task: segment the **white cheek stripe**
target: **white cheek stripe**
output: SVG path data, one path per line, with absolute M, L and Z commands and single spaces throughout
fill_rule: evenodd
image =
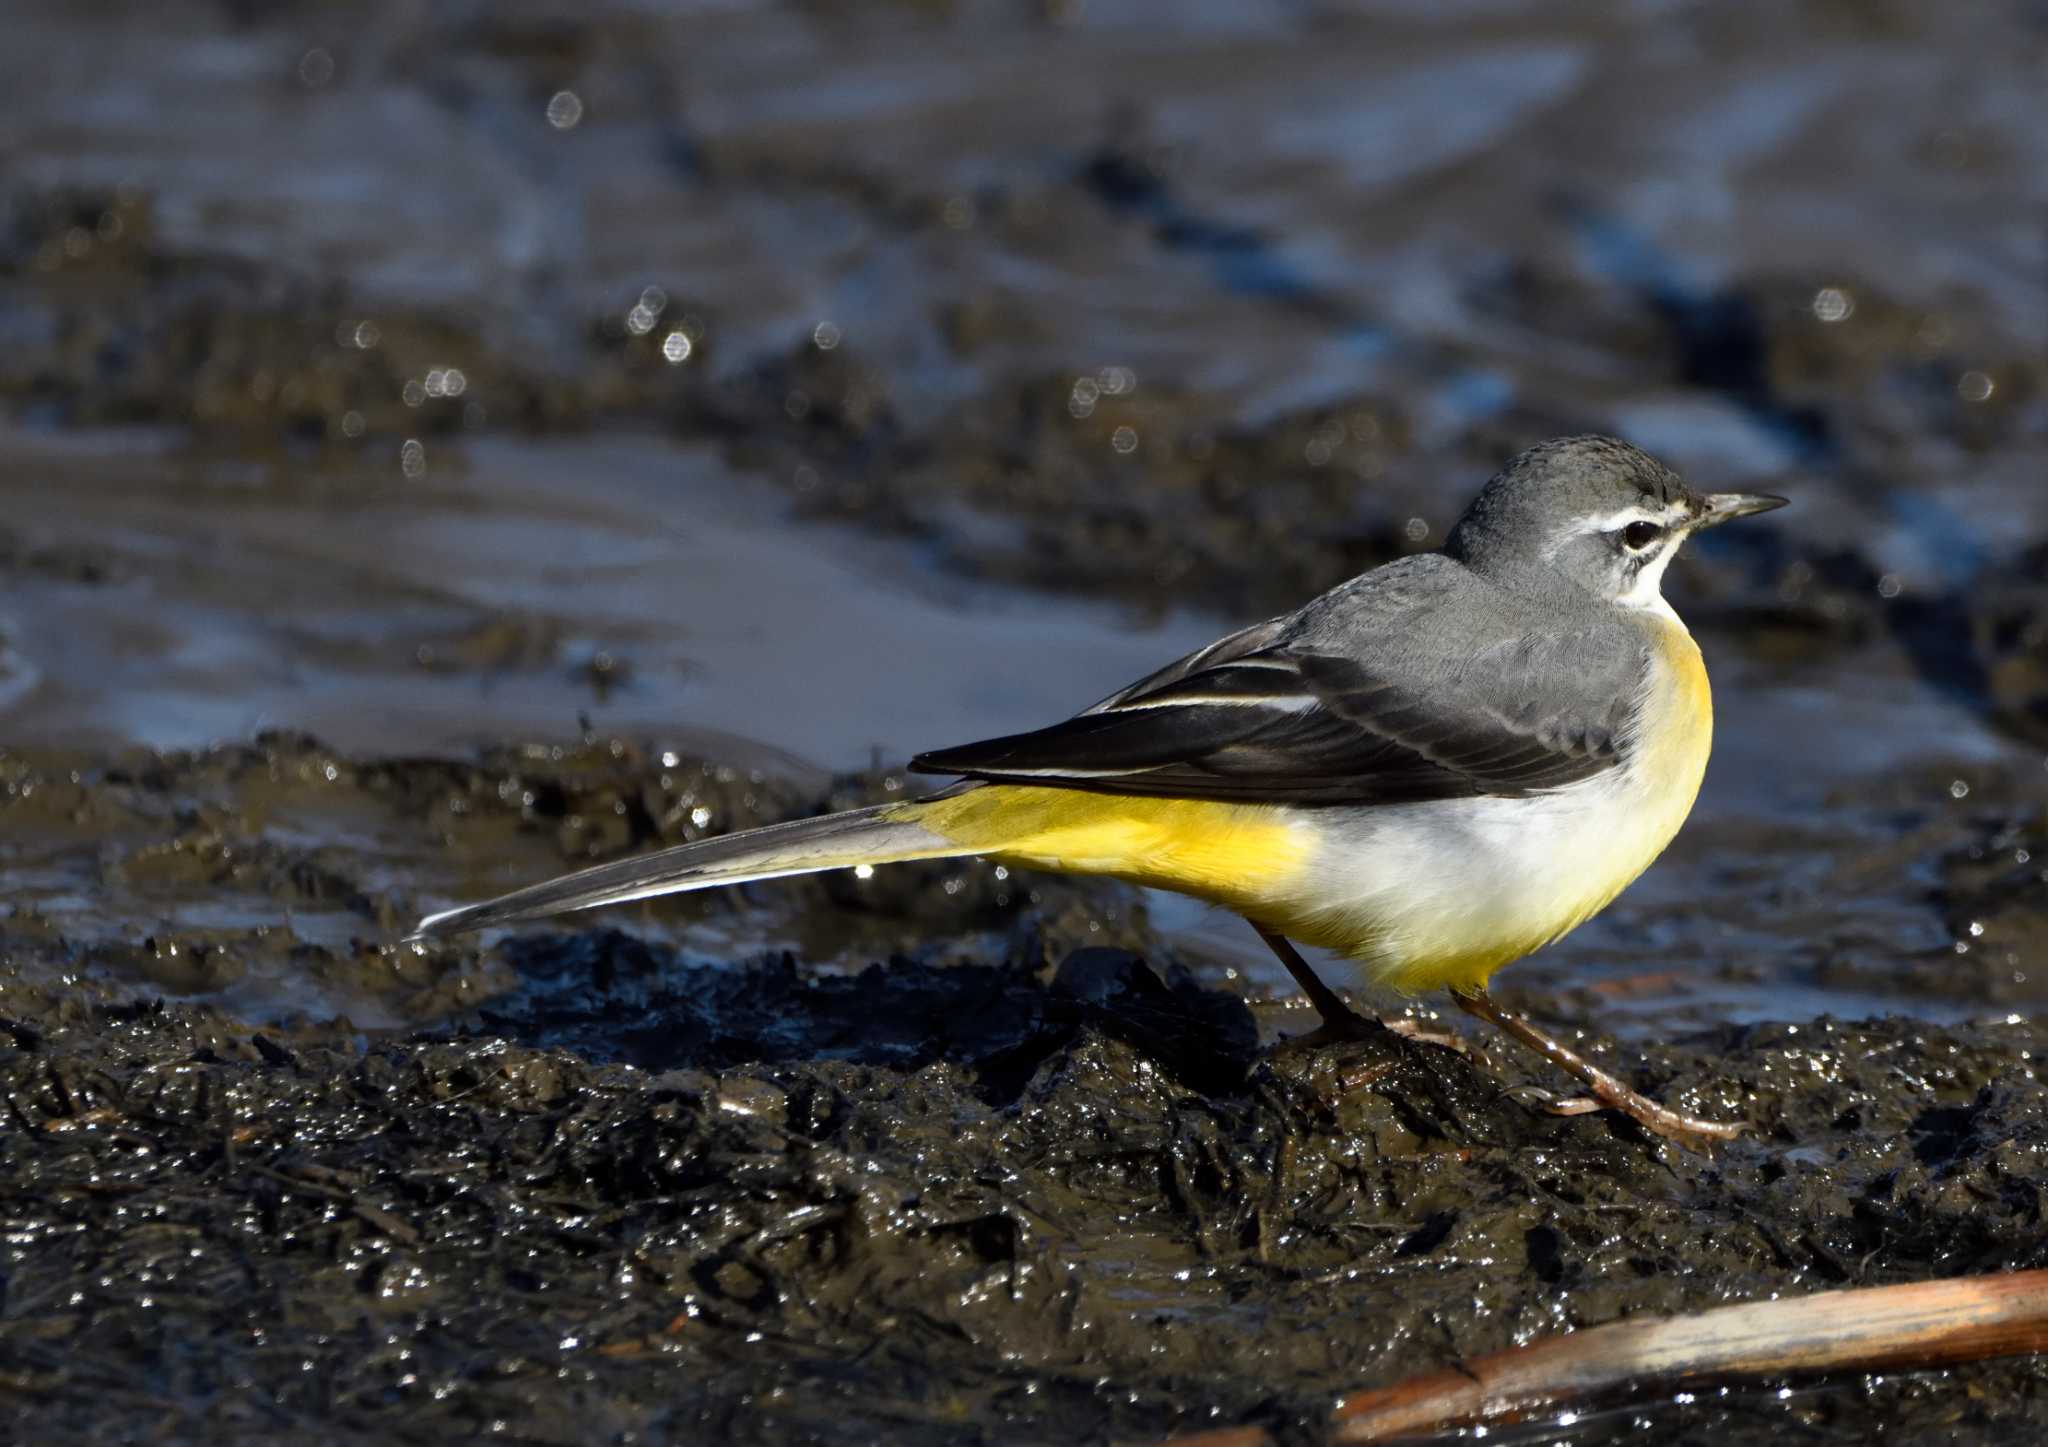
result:
M 1622 606 L 1645 609 L 1675 617 L 1668 602 L 1661 597 L 1661 581 L 1666 569 L 1678 550 L 1679 540 L 1678 535 L 1668 535 L 1661 553 L 1643 563 L 1628 589 L 1616 599 Z

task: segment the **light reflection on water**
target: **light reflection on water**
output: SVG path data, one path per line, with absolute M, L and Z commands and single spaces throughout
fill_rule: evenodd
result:
M 774 497 L 745 493 L 712 452 L 647 441 L 470 444 L 464 477 L 417 489 L 276 495 L 197 512 L 179 494 L 175 470 L 143 449 L 116 461 L 99 440 L 16 435 L 7 472 L 37 494 L 58 478 L 88 507 L 46 525 L 53 543 L 147 542 L 151 573 L 110 589 L 29 584 L 10 600 L 12 632 L 45 679 L 7 720 L 17 744 L 103 739 L 189 749 L 271 727 L 309 728 L 345 752 L 409 752 L 487 737 L 570 736 L 585 716 L 597 730 L 656 737 L 726 735 L 835 771 L 1015 728 L 1077 709 L 1215 635 L 1219 621 L 1186 613 L 1143 625 L 1117 605 L 1052 599 L 929 575 L 910 546 L 790 524 Z M 468 638 L 506 617 L 525 619 L 534 642 L 525 651 L 449 655 L 448 670 L 417 666 L 421 636 Z M 606 696 L 575 685 L 573 659 L 609 647 L 633 662 L 631 682 Z M 143 616 L 155 645 L 133 657 Z

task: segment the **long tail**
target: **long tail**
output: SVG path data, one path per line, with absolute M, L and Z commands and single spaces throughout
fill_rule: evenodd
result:
M 979 852 L 934 832 L 915 821 L 914 806 L 887 804 L 773 825 L 609 863 L 524 888 L 488 901 L 423 917 L 410 938 L 456 933 L 665 894 L 860 865 L 957 856 Z

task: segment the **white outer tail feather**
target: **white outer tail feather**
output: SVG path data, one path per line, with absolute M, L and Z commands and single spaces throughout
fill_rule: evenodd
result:
M 498 898 L 431 914 L 421 920 L 408 940 L 463 932 L 673 893 L 860 865 L 972 854 L 906 817 L 901 804 L 887 804 L 770 826 L 686 844 L 597 866 L 515 891 Z

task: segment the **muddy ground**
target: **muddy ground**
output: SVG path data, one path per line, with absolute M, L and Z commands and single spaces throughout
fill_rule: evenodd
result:
M 1755 10 L 1522 6 L 1115 7 L 1060 4 L 637 8 L 27 7 L 0 68 L 0 816 L 0 1399 L 43 1440 L 1136 1442 L 1237 1422 L 1316 1442 L 1334 1395 L 1579 1325 L 1827 1288 L 2043 1265 L 2048 977 L 2048 159 L 2037 99 L 2048 34 L 2033 8 L 1810 5 Z M 763 884 L 485 940 L 397 944 L 420 911 L 654 845 L 904 794 L 910 752 L 1041 722 L 1222 631 L 1440 536 L 1487 470 L 1529 440 L 1587 427 L 1625 432 L 1711 485 L 1784 491 L 1798 506 L 1705 542 L 1670 577 L 1717 680 L 1717 757 L 1694 820 L 1662 864 L 1573 940 L 1500 976 L 1501 991 L 1668 1101 L 1754 1127 L 1709 1156 L 1540 1105 L 1558 1082 L 1490 1039 L 1468 1056 L 1394 1036 L 1313 1053 L 1271 1048 L 1311 1022 L 1243 927 L 1155 896 L 960 862 Z M 2048 1425 L 2048 1370 L 2028 1361 L 1667 1397 L 1511 1430 L 1516 1442 L 2023 1439 Z
M 2048 1264 L 2041 1216 L 2048 1096 L 2036 1065 L 2048 1031 L 2018 1013 L 1945 1029 L 1906 1017 L 1720 1025 L 1654 1044 L 1587 1041 L 1665 1099 L 1756 1128 L 1710 1157 L 1679 1150 L 1611 1117 L 1552 1117 L 1524 1060 L 1490 1044 L 1474 1059 L 1397 1037 L 1301 1055 L 1261 1050 L 1276 1008 L 1193 977 L 1104 891 L 999 879 L 988 865 L 939 866 L 660 904 L 662 916 L 737 909 L 827 915 L 878 953 L 861 971 L 819 971 L 788 951 L 707 964 L 614 927 L 515 937 L 495 945 L 390 946 L 390 911 L 343 849 L 266 841 L 259 821 L 345 805 L 390 837 L 464 841 L 539 829 L 573 858 L 588 846 L 566 822 L 636 799 L 652 835 L 662 802 L 721 798 L 692 763 L 664 770 L 602 745 L 551 757 L 350 764 L 302 738 L 78 769 L 9 759 L 9 833 L 96 849 L 109 887 L 172 898 L 205 889 L 350 917 L 357 933 L 324 947 L 280 927 L 172 928 L 88 947 L 27 908 L 8 920 L 0 1024 L 8 1262 L 3 1387 L 47 1439 L 304 1435 L 313 1440 L 1145 1440 L 1198 1425 L 1255 1421 L 1310 1442 L 1334 1393 L 1581 1324 L 1806 1290 Z M 2033 1362 L 1672 1400 L 1537 1432 L 1541 1440 L 1717 1440 L 1764 1430 L 1806 1440 L 1946 1441 L 2035 1422 L 2048 1376 Z M 2014 856 L 2045 845 L 2041 823 L 1914 811 L 1901 831 L 1950 867 L 1949 906 L 2039 934 L 2045 888 Z M 342 992 L 417 1026 L 373 1027 L 299 1010 L 259 1023 L 204 1001 L 266 972 Z M 741 819 L 781 817 L 877 791 L 854 779 L 832 796 L 731 800 Z M 1706 967 L 1739 976 L 1750 962 L 1735 949 Z

